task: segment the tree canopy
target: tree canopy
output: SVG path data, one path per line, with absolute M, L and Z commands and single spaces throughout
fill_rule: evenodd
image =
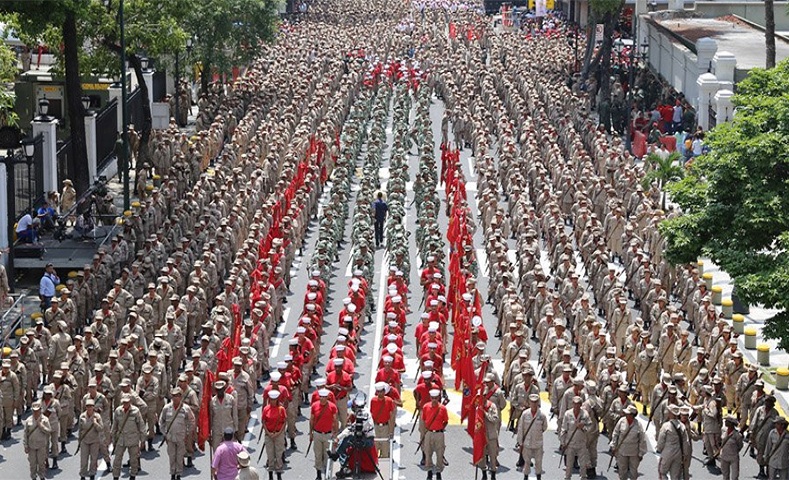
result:
M 748 303 L 782 310 L 766 324 L 765 335 L 780 340 L 781 349 L 789 348 L 789 261 L 789 165 L 789 60 L 770 70 L 756 69 L 739 85 L 734 101 L 737 108 L 733 121 L 718 125 L 706 138 L 712 152 L 697 159 L 684 179 L 668 187 L 673 198 L 683 209 L 684 216 L 663 222 L 660 227 L 667 240 L 667 259 L 677 263 L 695 262 L 699 256 L 708 256 L 734 278 L 739 297 Z

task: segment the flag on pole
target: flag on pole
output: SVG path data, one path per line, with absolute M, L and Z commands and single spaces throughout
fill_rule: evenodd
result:
M 211 435 L 210 412 L 214 378 L 214 373 L 210 370 L 206 370 L 205 380 L 201 402 L 200 413 L 198 420 L 197 431 L 197 445 L 200 451 L 205 451 L 205 444 L 206 440 L 210 440 Z

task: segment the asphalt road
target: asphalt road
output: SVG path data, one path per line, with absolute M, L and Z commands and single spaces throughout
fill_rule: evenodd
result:
M 398 413 L 393 460 L 395 464 L 395 478 L 410 480 L 424 478 L 425 474 L 419 465 L 420 456 L 415 453 L 419 434 L 409 435 L 414 402 L 408 391 L 414 386 L 417 367 L 415 347 L 412 340 L 414 326 L 418 323 L 420 292 L 412 294 L 404 347 L 408 372 L 403 376 L 405 405 Z M 355 381 L 355 387 L 369 395 L 372 389 L 372 379 L 380 350 L 377 346 L 383 324 L 382 311 L 384 296 L 381 290 L 388 267 L 383 249 L 375 253 L 375 279 L 372 293 L 378 307 L 372 323 L 366 325 L 361 337 Z M 305 258 L 298 258 L 293 267 L 292 294 L 283 323 L 272 340 L 271 351 L 272 364 L 284 357 L 288 348 L 280 346 L 294 333 L 300 309 L 307 279 L 306 264 L 312 253 L 317 239 L 316 221 L 313 221 L 303 252 Z M 461 393 L 450 391 L 450 425 L 446 432 L 447 443 L 446 458 L 450 464 L 445 468 L 444 478 L 468 480 L 475 478 L 475 470 L 471 463 L 471 440 L 459 422 Z M 350 231 L 354 205 L 352 203 L 345 230 L 345 240 L 330 283 L 331 294 L 327 301 L 324 344 L 319 372 L 323 371 L 329 347 L 338 333 L 337 317 L 350 275 L 348 267 L 351 253 Z M 29 467 L 21 445 L 21 426 L 14 429 L 12 440 L 0 444 L 0 480 L 26 478 Z M 312 453 L 306 456 L 308 421 L 302 416 L 298 422 L 297 450 L 288 452 L 289 463 L 283 477 L 287 479 L 315 479 Z M 498 479 L 523 479 L 523 473 L 516 470 L 515 438 L 510 432 L 502 431 L 500 437 L 501 449 Z M 544 479 L 562 478 L 563 472 L 558 452 L 555 419 L 545 436 Z M 139 478 L 169 478 L 166 450 L 143 453 Z M 72 439 L 67 448 L 70 453 L 60 458 L 58 470 L 50 470 L 50 478 L 78 478 L 79 459 L 73 455 L 77 442 Z M 658 455 L 654 453 L 655 437 L 654 426 L 648 432 L 648 452 L 641 465 L 642 478 L 657 478 Z M 487 294 L 486 264 L 481 228 L 477 229 L 474 240 L 480 264 L 478 287 L 483 295 Z M 253 462 L 258 457 L 259 406 L 253 413 L 244 443 L 252 453 Z M 714 478 L 720 476 L 703 465 L 700 442 L 695 442 L 691 475 L 697 479 Z M 614 468 L 608 471 L 607 439 L 601 436 L 599 445 L 598 478 L 617 478 Z M 468 197 L 472 202 L 476 191 L 476 180 L 471 168 L 470 149 L 461 151 L 461 164 L 466 174 Z M 209 478 L 209 460 L 207 454 L 195 458 L 195 468 L 184 470 L 184 478 Z M 440 125 L 444 105 L 435 98 L 430 110 L 436 142 L 440 139 Z M 418 285 L 418 263 L 414 238 L 409 238 L 412 268 L 411 285 Z M 746 456 L 741 465 L 741 478 L 752 478 L 759 471 L 754 460 Z M 485 305 L 483 317 L 487 331 L 492 335 L 496 328 L 491 306 Z M 416 227 L 416 206 L 409 206 L 406 229 L 413 232 Z M 385 153 L 379 176 L 383 186 L 388 178 L 388 153 Z M 498 361 L 498 370 L 501 371 L 500 354 L 494 354 L 499 342 L 491 337 L 489 351 Z M 418 166 L 418 157 L 410 156 L 409 177 L 414 179 Z M 445 365 L 448 386 L 453 383 L 453 373 L 449 365 Z M 445 232 L 447 220 L 443 212 L 437 220 Z M 391 115 L 387 132 L 387 143 L 391 145 Z M 543 394 L 543 410 L 548 413 L 547 394 Z M 409 184 L 407 205 L 414 198 Z M 105 465 L 101 461 L 99 475 L 105 472 Z M 646 426 L 646 418 L 642 414 L 638 419 Z M 503 423 L 507 423 L 508 413 L 505 409 Z M 261 465 L 261 478 L 267 477 Z M 436 143 L 436 156 L 441 154 Z M 122 477 L 129 477 L 125 468 Z M 329 198 L 325 192 L 322 203 Z M 103 477 L 112 478 L 107 471 Z

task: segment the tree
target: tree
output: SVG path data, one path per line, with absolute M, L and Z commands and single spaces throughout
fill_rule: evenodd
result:
M 61 57 L 65 73 L 65 92 L 67 99 L 67 108 L 71 130 L 71 153 L 67 167 L 68 173 L 78 193 L 82 193 L 89 188 L 90 182 L 87 165 L 87 151 L 84 120 L 85 110 L 81 102 L 82 90 L 80 75 L 79 53 L 83 39 L 77 27 L 77 19 L 85 16 L 91 0 L 63 0 L 56 2 L 41 0 L 8 0 L 0 3 L 0 13 L 13 21 L 12 28 L 18 29 L 30 38 L 42 38 L 46 36 L 50 38 L 53 31 L 58 33 L 61 40 Z M 49 42 L 50 47 L 58 44 Z
M 138 170 L 150 158 L 148 145 L 152 130 L 152 115 L 150 109 L 150 94 L 143 76 L 142 57 L 146 56 L 156 59 L 184 49 L 186 41 L 189 35 L 181 26 L 189 11 L 200 0 L 169 0 L 165 2 L 154 0 L 124 0 L 125 53 L 129 65 L 134 72 L 139 87 L 143 109 L 142 125 L 138 133 L 140 136 L 139 149 L 136 153 Z M 93 2 L 90 14 L 84 18 L 86 31 L 92 32 L 91 39 L 96 48 L 89 53 L 85 63 L 105 74 L 120 75 L 120 56 L 122 52 L 120 41 L 119 0 L 111 0 L 105 5 L 99 2 Z M 114 61 L 107 60 L 114 56 Z
M 591 12 L 590 21 L 601 21 L 604 26 L 603 40 L 594 59 L 587 64 L 582 75 L 584 80 L 590 75 L 595 75 L 599 80 L 598 84 L 600 100 L 599 110 L 601 121 L 606 127 L 610 127 L 611 95 L 611 59 L 614 31 L 625 3 L 624 0 L 591 0 L 589 4 Z M 585 56 L 585 62 L 591 57 L 591 51 L 594 47 L 594 24 L 590 25 L 591 34 L 588 38 L 587 52 Z
M 665 188 L 670 183 L 682 179 L 684 175 L 684 170 L 679 164 L 681 156 L 676 150 L 664 158 L 654 153 L 647 154 L 646 162 L 649 167 L 649 170 L 644 177 L 642 181 L 643 188 L 647 190 L 652 182 L 657 180 L 661 191 L 661 208 L 665 210 L 666 193 Z
M 689 170 L 687 177 L 670 188 L 674 199 L 683 209 L 685 215 L 661 223 L 660 229 L 667 241 L 667 260 L 676 263 L 695 262 L 700 255 L 708 256 L 734 278 L 739 296 L 746 302 L 780 310 L 778 314 L 767 322 L 764 332 L 767 337 L 778 339 L 780 349 L 789 349 L 789 296 L 785 295 L 789 287 L 789 256 L 785 254 L 789 247 L 789 159 L 786 154 L 786 146 L 789 142 L 789 102 L 784 94 L 789 88 L 789 61 L 784 61 L 772 70 L 754 69 L 739 86 L 734 101 L 738 112 L 732 121 L 718 125 L 707 137 L 712 152 L 697 159 Z
M 766 50 L 766 69 L 774 68 L 776 64 L 775 24 L 774 0 L 764 0 L 765 8 L 765 28 Z
M 186 19 L 187 29 L 198 36 L 194 48 L 194 53 L 201 63 L 201 91 L 206 91 L 214 70 L 221 73 L 229 73 L 233 66 L 242 65 L 249 62 L 258 52 L 256 47 L 262 42 L 270 42 L 273 38 L 278 24 L 277 7 L 278 0 L 203 0 L 195 2 Z

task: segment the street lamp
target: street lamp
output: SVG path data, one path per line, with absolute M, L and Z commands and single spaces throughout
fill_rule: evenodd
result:
M 28 198 L 28 209 L 32 209 L 34 196 L 32 182 L 32 175 L 31 171 L 35 152 L 35 141 L 31 138 L 26 138 L 21 140 L 22 154 L 21 156 L 15 154 L 14 150 L 9 150 L 6 155 L 1 161 L 5 164 L 6 169 L 7 187 L 7 224 L 8 250 L 8 260 L 7 273 L 9 288 L 13 292 L 15 284 L 14 253 L 14 241 L 16 217 L 16 201 L 15 166 L 19 164 L 26 164 L 28 171 L 28 184 L 27 188 Z M 39 101 L 39 111 L 41 111 L 42 101 Z M 48 101 L 46 101 L 46 108 L 48 108 Z
M 143 71 L 147 71 L 149 67 L 150 63 L 150 59 L 147 57 L 141 57 L 140 60 L 141 67 Z
M 89 113 L 90 108 L 91 104 L 91 100 L 89 96 L 85 95 L 81 99 L 82 104 L 86 113 Z
M 49 119 L 48 115 L 50 102 L 46 97 L 42 97 L 38 102 L 38 106 L 39 114 L 40 118 L 45 121 Z

